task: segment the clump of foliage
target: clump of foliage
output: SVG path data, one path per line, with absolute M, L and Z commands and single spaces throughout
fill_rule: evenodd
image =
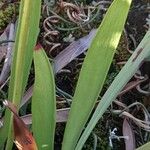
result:
M 20 13 L 14 53 L 8 98 L 10 101 L 4 101 L 3 105 L 7 106 L 11 102 L 16 105 L 17 109 L 12 116 L 7 109 L 4 118 L 4 125 L 0 130 L 0 148 L 6 144 L 6 149 L 11 150 L 13 143 L 12 126 L 14 127 L 15 141 L 17 146 L 27 150 L 26 146 L 32 146 L 37 147 L 40 149 L 54 149 L 54 140 L 56 120 L 56 97 L 54 77 L 52 67 L 48 58 L 42 47 L 39 44 L 35 47 L 39 30 L 38 27 L 40 18 L 41 0 L 31 0 L 33 1 L 21 0 Z M 101 25 L 98 29 L 95 37 L 86 55 L 79 77 L 72 103 L 70 110 L 70 112 L 65 131 L 62 146 L 62 150 L 81 150 L 90 134 L 98 121 L 106 111 L 109 106 L 133 75 L 139 67 L 142 61 L 149 56 L 149 45 L 150 30 L 145 36 L 139 46 L 130 58 L 127 63 L 114 80 L 111 85 L 105 93 L 94 112 L 89 121 L 89 118 L 101 91 L 113 59 L 114 54 L 119 42 L 121 35 L 132 0 L 126 0 L 122 1 L 118 0 L 114 0 L 107 12 Z M 19 110 L 19 106 L 23 93 L 25 89 L 33 57 L 34 61 L 35 71 L 35 82 L 34 86 L 31 111 L 32 111 L 32 130 L 36 143 L 31 140 L 29 136 L 24 136 L 26 130 L 16 130 L 18 124 L 14 121 L 17 117 L 18 120 L 17 110 Z M 113 74 L 111 78 L 115 78 Z M 78 111 L 80 111 L 80 115 L 78 115 Z M 85 126 L 87 122 L 87 126 Z

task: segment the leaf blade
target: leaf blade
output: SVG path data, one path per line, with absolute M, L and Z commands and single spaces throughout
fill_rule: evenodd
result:
M 150 142 L 147 142 L 147 143 L 143 145 L 136 149 L 137 150 L 148 150 L 150 146 Z
M 144 59 L 148 58 L 150 51 L 149 46 L 150 48 L 150 41 L 149 43 L 150 37 L 150 30 L 149 30 L 139 45 L 125 65 L 116 77 L 108 89 L 105 93 L 97 107 L 90 120 L 85 130 L 79 140 L 76 148 L 77 150 L 81 148 L 85 142 L 95 126 L 98 121 L 102 116 L 111 103 L 117 96 L 126 84 L 131 78 L 137 70 Z M 140 53 L 138 57 L 137 56 L 138 53 L 141 48 L 143 48 L 142 52 Z M 136 59 L 134 58 L 137 57 Z M 133 61 L 134 60 L 136 61 Z
M 28 77 L 33 55 L 33 49 L 36 43 L 37 37 L 39 30 L 40 8 L 41 4 L 41 0 L 31 1 L 22 0 L 20 4 L 20 12 L 18 26 L 16 39 L 14 51 L 13 56 L 13 62 L 11 70 L 11 75 L 8 98 L 10 100 L 18 107 L 23 94 Z M 4 119 L 4 125 L 5 126 L 0 129 L 0 148 L 2 147 L 7 137 L 8 136 L 8 140 L 6 145 L 6 149 L 11 149 L 13 141 L 12 132 L 12 116 L 9 111 L 6 110 L 5 116 Z M 6 134 L 8 134 L 9 131 L 9 135 Z
M 77 85 L 77 86 L 73 100 L 68 121 L 66 127 L 63 143 L 63 147 L 62 148 L 63 150 L 67 150 L 74 149 L 78 139 L 90 114 L 98 97 L 99 93 L 101 90 L 108 71 L 113 58 L 114 53 L 119 41 L 127 15 L 131 1 L 132 0 L 126 0 L 122 1 L 118 0 L 114 0 L 113 4 L 110 7 L 100 27 L 99 28 L 95 38 L 94 39 L 88 52 L 83 65 L 81 71 Z M 77 113 L 79 109 L 80 110 L 80 114 L 77 118 L 76 116 L 76 111 Z M 99 64 L 101 61 L 101 67 Z M 94 74 L 94 79 L 93 76 L 93 72 Z M 76 130 L 73 129 L 76 128 Z M 84 110 L 83 108 L 84 105 Z
M 56 99 L 55 92 L 54 77 L 53 73 L 52 68 L 49 61 L 47 56 L 42 48 L 39 48 L 41 49 L 35 51 L 34 54 L 35 75 L 35 81 L 33 94 L 32 103 L 32 123 L 33 133 L 37 143 L 39 149 L 46 149 L 48 150 L 53 149 L 54 143 L 55 124 L 56 122 Z M 42 125 L 41 123 L 42 121 Z

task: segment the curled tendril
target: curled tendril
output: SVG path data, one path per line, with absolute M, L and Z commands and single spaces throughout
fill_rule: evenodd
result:
M 51 48 L 49 52 L 50 53 L 56 48 L 60 46 L 62 44 L 54 42 L 57 37 L 58 37 L 59 33 L 59 31 L 55 30 L 52 25 L 52 23 L 54 24 L 58 23 L 59 19 L 57 16 L 51 16 L 49 17 L 48 17 L 44 20 L 43 25 L 43 27 L 45 31 L 44 37 L 44 41 L 49 45 L 51 46 Z
M 88 26 L 91 29 L 90 24 L 99 14 L 100 9 L 103 10 L 107 8 L 103 7 L 99 7 L 103 4 L 99 3 L 97 5 L 89 6 L 82 6 L 82 3 L 79 7 L 78 4 L 74 4 L 67 2 L 62 1 L 64 0 L 60 0 L 56 3 L 59 4 L 52 10 L 53 9 L 49 9 L 49 5 L 45 4 L 43 7 L 42 12 L 46 17 L 43 23 L 44 33 L 44 41 L 47 45 L 51 47 L 49 52 L 51 53 L 54 49 L 58 48 L 61 44 L 58 40 L 60 36 L 60 32 L 58 31 L 70 31 L 83 28 L 84 26 Z M 60 22 L 61 24 L 62 22 L 66 24 L 71 24 L 74 26 L 65 28 L 59 26 Z M 66 19 L 59 15 L 57 14 L 61 14 L 62 10 L 63 11 L 63 15 L 67 16 L 67 19 Z M 103 1 L 104 4 L 105 6 L 105 1 Z

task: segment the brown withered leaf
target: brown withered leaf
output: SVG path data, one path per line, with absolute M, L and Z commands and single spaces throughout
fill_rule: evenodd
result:
M 93 29 L 89 34 L 81 38 L 76 41 L 74 41 L 67 47 L 61 52 L 53 59 L 54 65 L 53 63 L 54 73 L 58 73 L 61 69 L 71 62 L 71 61 L 77 57 L 81 54 L 85 52 L 89 47 L 92 41 L 96 34 L 97 29 Z
M 120 96 L 126 93 L 136 87 L 136 86 L 140 84 L 148 79 L 148 77 L 144 77 L 146 78 L 140 80 L 132 81 L 126 84 L 126 85 L 123 89 L 119 94 L 119 96 Z
M 70 109 L 71 108 L 65 108 L 63 109 L 57 109 L 56 114 L 56 122 L 58 123 L 67 122 L 68 117 Z M 22 116 L 21 118 L 24 122 L 27 126 L 28 125 L 32 124 L 32 114 L 27 114 L 29 115 Z
M 123 136 L 127 136 L 129 138 L 125 139 L 125 144 L 126 150 L 135 150 L 135 137 L 133 133 L 133 131 L 127 119 L 128 118 L 124 118 L 123 125 Z
M 36 150 L 38 149 L 36 145 L 36 143 L 33 137 L 31 131 L 30 133 L 27 127 L 20 117 L 19 116 L 17 112 L 17 110 L 14 104 L 13 104 L 9 101 L 6 100 L 3 102 L 6 107 L 10 109 L 13 113 L 13 121 L 14 135 L 15 143 L 18 149 L 21 150 Z

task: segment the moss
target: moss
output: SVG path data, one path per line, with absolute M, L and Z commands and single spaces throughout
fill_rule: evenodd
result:
M 0 14 L 0 31 L 1 31 L 13 20 L 15 16 L 17 16 L 19 11 L 19 7 L 18 3 L 11 3 L 6 5 L 2 5 L 2 2 L 1 4 L 0 7 L 1 5 Z
M 116 62 L 127 61 L 129 59 L 130 55 L 130 54 L 127 50 L 127 41 L 125 35 L 126 34 L 122 34 L 118 47 L 116 51 L 115 58 Z

